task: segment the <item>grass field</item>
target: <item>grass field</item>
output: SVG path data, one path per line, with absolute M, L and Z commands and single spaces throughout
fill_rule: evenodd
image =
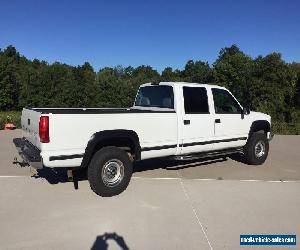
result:
M 289 135 L 299 135 L 300 133 L 300 124 L 298 123 L 289 123 L 273 121 L 272 124 L 272 129 L 275 134 Z M 11 122 L 18 128 L 22 127 L 21 126 L 21 120 L 20 122 L 21 111 L 0 111 L 0 129 L 3 129 L 6 122 Z

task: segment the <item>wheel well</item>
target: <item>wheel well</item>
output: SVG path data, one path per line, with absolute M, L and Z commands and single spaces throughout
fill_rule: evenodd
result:
M 113 130 L 109 131 L 103 131 L 95 133 L 91 138 L 86 148 L 84 156 L 80 167 L 87 167 L 89 163 L 95 152 L 96 152 L 102 148 L 108 146 L 113 146 L 121 148 L 129 154 L 130 160 L 134 161 L 135 160 L 140 160 L 141 152 L 140 144 L 139 143 L 139 139 L 137 135 L 134 131 L 122 130 Z
M 258 132 L 265 133 L 267 136 L 267 133 L 271 131 L 270 123 L 268 121 L 260 120 L 262 121 L 257 121 L 253 122 L 250 129 L 249 136 L 251 136 L 251 134 Z
M 102 148 L 108 146 L 113 146 L 118 147 L 131 154 L 134 159 L 135 157 L 135 153 L 136 151 L 134 142 L 131 138 L 127 137 L 122 137 L 120 138 L 116 137 L 114 138 L 108 138 L 101 141 L 95 146 L 93 154 Z

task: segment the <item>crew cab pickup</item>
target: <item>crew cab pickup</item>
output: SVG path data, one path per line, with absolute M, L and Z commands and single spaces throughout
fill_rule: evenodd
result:
M 120 109 L 86 108 L 23 108 L 21 120 L 23 137 L 14 141 L 23 159 L 35 168 L 50 167 L 48 168 L 64 167 L 69 169 L 82 168 L 87 168 L 88 178 L 92 190 L 100 196 L 114 196 L 125 190 L 129 183 L 133 169 L 132 162 L 152 158 L 165 157 L 181 159 L 216 156 L 225 156 L 229 154 L 238 153 L 242 154 L 248 164 L 263 164 L 267 157 L 269 148 L 269 141 L 272 137 L 271 130 L 271 117 L 266 114 L 251 111 L 247 108 L 243 108 L 234 96 L 226 88 L 218 86 L 193 83 L 175 82 L 160 82 L 140 85 L 133 107 Z

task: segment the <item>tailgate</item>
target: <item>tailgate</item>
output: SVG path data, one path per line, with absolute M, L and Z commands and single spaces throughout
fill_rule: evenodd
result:
M 32 109 L 28 109 L 24 108 L 22 112 L 21 121 L 23 137 L 36 147 L 40 149 L 39 129 L 39 121 L 41 114 L 41 113 L 36 111 Z

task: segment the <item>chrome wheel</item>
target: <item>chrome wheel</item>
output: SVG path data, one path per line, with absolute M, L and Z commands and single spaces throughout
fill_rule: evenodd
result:
M 124 176 L 124 166 L 123 164 L 120 160 L 116 159 L 112 159 L 112 160 L 107 161 L 104 165 L 102 169 L 102 179 L 104 184 L 109 187 L 114 187 L 118 185 L 122 180 Z
M 265 155 L 266 147 L 265 148 L 265 143 L 262 141 L 258 141 L 255 146 L 255 156 L 256 158 L 260 158 Z

